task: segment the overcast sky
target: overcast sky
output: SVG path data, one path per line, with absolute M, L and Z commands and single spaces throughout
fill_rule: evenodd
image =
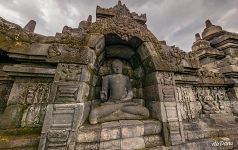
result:
M 169 45 L 175 45 L 186 51 L 190 51 L 194 38 L 194 34 L 198 32 L 201 33 L 204 28 L 206 19 L 210 19 L 212 23 L 220 25 L 226 30 L 233 32 L 238 32 L 238 0 L 122 0 L 122 2 L 126 4 L 130 10 L 139 13 L 146 13 L 148 21 L 147 22 L 148 27 L 155 35 L 160 40 L 166 40 Z M 118 0 L 1 0 L 0 5 L 0 16 L 7 20 L 18 24 L 23 27 L 31 19 L 37 21 L 36 31 L 34 32 L 45 35 L 55 35 L 56 31 L 61 33 L 63 26 L 67 25 L 71 27 L 77 27 L 80 21 L 86 19 L 89 14 L 93 15 L 93 19 L 95 20 L 95 16 L 96 6 L 99 5 L 105 7 L 110 7 L 115 5 Z

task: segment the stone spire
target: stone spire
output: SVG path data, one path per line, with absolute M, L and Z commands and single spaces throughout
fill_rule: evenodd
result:
M 121 0 L 118 0 L 118 6 L 122 6 L 122 4 Z
M 92 15 L 89 15 L 87 21 L 87 22 L 91 22 L 92 24 Z
M 205 21 L 206 28 L 208 28 L 212 26 L 213 26 L 213 25 L 209 19 Z
M 25 25 L 24 29 L 30 32 L 34 32 L 36 24 L 36 21 L 32 20 L 31 20 Z
M 195 36 L 195 41 L 192 46 L 192 50 L 195 51 L 201 50 L 202 49 L 206 49 L 210 47 L 211 47 L 209 42 L 203 39 L 201 39 L 201 37 L 199 33 L 196 33 Z
M 206 27 L 202 33 L 202 38 L 204 38 L 209 39 L 213 37 L 213 35 L 217 34 L 216 35 L 218 34 L 216 33 L 221 33 L 221 31 L 223 31 L 221 26 L 213 25 L 211 21 L 209 19 L 205 21 L 205 23 Z
M 105 19 L 105 18 L 120 17 L 128 17 L 133 19 L 142 24 L 145 24 L 147 20 L 146 15 L 147 14 L 138 15 L 138 14 L 134 12 L 130 12 L 130 11 L 125 4 L 122 4 L 121 0 L 118 0 L 118 4 L 113 7 L 109 8 L 102 8 L 99 6 L 97 6 L 96 13 L 96 20 Z
M 195 41 L 201 40 L 201 37 L 199 33 L 196 33 L 195 36 Z

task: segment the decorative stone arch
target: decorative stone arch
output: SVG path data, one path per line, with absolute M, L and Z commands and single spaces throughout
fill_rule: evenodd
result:
M 161 121 L 163 126 L 163 134 L 165 145 L 174 145 L 184 143 L 183 131 L 181 121 L 180 113 L 177 108 L 178 107 L 175 95 L 175 82 L 172 72 L 160 72 L 161 67 L 165 66 L 166 62 L 161 61 L 159 41 L 155 37 L 145 26 L 136 22 L 130 18 L 123 17 L 119 18 L 104 19 L 96 22 L 91 25 L 81 41 L 82 45 L 77 48 L 71 48 L 66 45 L 58 45 L 51 47 L 48 51 L 48 55 L 49 61 L 56 62 L 58 63 L 53 85 L 51 89 L 49 102 L 41 136 L 41 140 L 39 145 L 39 149 L 44 149 L 52 147 L 75 149 L 77 133 L 78 128 L 84 124 L 88 117 L 93 98 L 93 90 L 97 83 L 97 72 L 105 57 L 105 51 L 108 46 L 117 44 L 129 47 L 128 52 L 132 49 L 137 55 L 137 56 L 145 73 L 143 80 L 143 97 L 146 101 L 146 106 L 149 107 L 151 117 Z M 62 145 L 57 145 L 57 141 L 61 141 Z
M 146 101 L 146 106 L 149 107 L 150 113 L 152 118 L 160 120 L 163 124 L 163 131 L 164 141 L 166 145 L 176 145 L 184 142 L 184 138 L 181 115 L 178 109 L 175 94 L 175 85 L 174 74 L 171 72 L 162 72 L 158 70 L 158 60 L 160 59 L 159 52 L 158 48 L 160 47 L 158 41 L 148 40 L 153 38 L 154 37 L 149 31 L 148 33 L 152 38 L 142 38 L 142 36 L 127 35 L 129 38 L 123 40 L 123 37 L 119 34 L 114 33 L 104 32 L 104 34 L 99 34 L 91 33 L 89 40 L 91 45 L 87 45 L 91 48 L 95 50 L 96 56 L 94 67 L 95 66 L 99 67 L 106 55 L 102 53 L 106 51 L 106 47 L 115 44 L 120 44 L 130 46 L 134 44 L 139 41 L 139 45 L 138 43 L 134 50 L 138 55 L 143 67 L 143 69 L 145 72 L 143 87 L 144 98 Z M 99 37 L 95 39 L 95 35 Z M 115 40 L 120 40 L 116 42 Z

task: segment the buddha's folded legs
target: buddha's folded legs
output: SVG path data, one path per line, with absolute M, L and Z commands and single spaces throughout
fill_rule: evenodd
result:
M 121 109 L 123 112 L 131 114 L 140 116 L 144 119 L 150 118 L 149 117 L 149 111 L 146 107 L 139 105 L 135 106 L 126 106 L 121 108 Z
M 89 116 L 89 120 L 91 124 L 97 124 L 99 122 L 100 118 L 106 117 L 107 116 L 120 109 L 123 105 L 124 104 L 114 104 L 110 105 L 108 104 L 109 105 L 104 105 L 94 108 L 91 112 Z
M 108 105 L 110 104 L 100 106 L 93 109 L 90 114 L 89 116 L 89 120 L 91 124 L 96 124 L 100 122 L 117 120 L 124 119 L 146 119 L 149 117 L 149 113 L 148 109 L 141 105 L 131 102 L 127 103 L 123 103 L 117 104 Z M 116 115 L 112 115 L 115 114 L 116 112 Z

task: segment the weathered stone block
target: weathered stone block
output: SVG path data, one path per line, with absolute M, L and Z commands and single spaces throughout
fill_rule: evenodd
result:
M 160 100 L 160 96 L 158 90 L 159 92 L 159 85 L 152 85 L 150 86 L 144 87 L 144 89 L 143 93 L 145 97 L 146 100 L 149 101 L 156 101 Z
M 7 106 L 1 119 L 0 126 L 0 128 L 4 129 L 11 128 L 16 128 L 20 126 L 21 122 L 21 118 L 23 113 L 24 107 L 23 105 L 11 105 Z
M 120 150 L 121 148 L 121 140 L 113 140 L 109 141 L 106 141 L 100 142 L 100 149 L 105 150 Z
M 158 121 L 153 121 L 149 120 L 147 121 L 143 121 L 144 125 L 144 135 L 153 135 L 157 134 L 156 135 L 161 133 L 162 128 L 162 124 Z
M 29 107 L 25 110 L 24 111 L 21 122 L 21 127 L 37 127 L 42 126 L 44 119 L 46 111 L 47 104 L 35 104 L 28 106 Z
M 130 138 L 122 139 L 121 142 L 121 149 L 124 150 L 140 149 L 146 148 L 145 147 L 145 143 L 143 138 L 141 137 L 138 137 L 134 138 Z
M 93 60 L 94 62 L 93 58 L 96 58 L 94 51 L 88 47 L 84 46 L 83 46 L 76 48 L 72 48 L 67 45 L 61 44 L 54 44 L 50 46 L 48 50 L 47 55 L 48 60 L 46 61 L 53 62 L 71 63 L 82 64 L 88 64 L 92 63 Z
M 59 65 L 58 63 L 57 69 L 54 80 L 56 81 L 67 82 L 83 82 L 90 83 L 90 79 L 91 79 L 89 68 L 85 65 L 75 64 L 66 64 L 60 63 Z
M 121 125 L 121 130 L 122 138 L 126 138 L 139 137 L 143 135 L 144 133 L 144 126 L 143 122 L 136 120 L 122 120 L 120 121 Z
M 132 67 L 133 68 L 137 68 L 141 66 L 140 56 L 139 56 L 135 54 L 135 55 L 131 57 L 129 61 Z
M 142 65 L 146 74 L 148 74 L 156 71 L 155 64 L 154 65 L 154 60 L 152 59 L 158 59 L 153 57 L 151 57 L 151 56 L 147 58 L 143 61 Z
M 7 105 L 7 100 L 8 100 L 12 85 L 12 82 L 10 81 L 0 81 L 0 113 L 1 115 L 4 111 Z M 0 73 L 1 75 L 1 70 Z
M 135 54 L 134 50 L 128 47 L 121 45 L 115 45 L 111 46 L 107 46 L 106 49 L 106 56 L 109 57 L 120 58 L 128 60 L 129 59 Z
M 84 102 L 88 101 L 90 86 L 84 82 L 76 83 L 68 83 L 64 82 L 66 83 L 57 83 L 53 84 L 51 95 L 51 102 L 58 103 L 65 103 L 80 102 Z
M 145 78 L 146 79 L 142 81 L 144 81 L 143 84 L 145 86 L 149 86 L 157 84 L 161 83 L 160 82 L 160 76 L 158 72 L 152 72 L 154 73 L 146 74 Z
M 97 56 L 101 53 L 105 46 L 105 42 L 104 35 L 100 34 L 91 34 L 87 37 L 87 41 L 86 45 L 95 50 L 95 52 Z
M 77 135 L 77 142 L 80 143 L 86 143 L 95 142 L 99 142 L 101 137 L 101 125 L 91 125 L 89 126 L 84 126 L 80 127 Z
M 8 101 L 8 105 L 21 104 L 33 104 L 48 103 L 48 98 L 49 96 L 51 83 L 52 79 L 41 78 L 35 79 L 37 78 L 16 78 L 12 88 L 11 91 Z
M 121 137 L 121 132 L 120 123 L 117 121 L 112 121 L 114 122 L 110 122 L 102 123 L 101 139 L 101 141 L 106 141 L 120 139 Z
M 163 144 L 163 140 L 161 136 L 159 135 L 150 135 L 148 136 L 144 136 L 143 139 L 144 137 L 145 146 L 146 148 L 150 148 L 158 146 L 161 146 Z
M 153 45 L 151 42 L 145 42 L 138 48 L 138 52 L 142 61 L 146 59 L 147 57 L 152 56 L 157 56 L 157 54 Z
M 141 66 L 139 67 L 134 70 L 134 74 L 133 74 L 136 80 L 137 79 L 142 79 L 144 76 L 144 71 L 142 67 Z
M 48 132 L 47 138 L 50 142 L 55 143 L 62 142 L 66 142 L 69 137 L 69 131 L 65 130 L 52 130 Z
M 94 142 L 90 143 L 80 143 L 76 145 L 75 150 L 98 150 L 100 147 L 100 143 L 98 142 Z

